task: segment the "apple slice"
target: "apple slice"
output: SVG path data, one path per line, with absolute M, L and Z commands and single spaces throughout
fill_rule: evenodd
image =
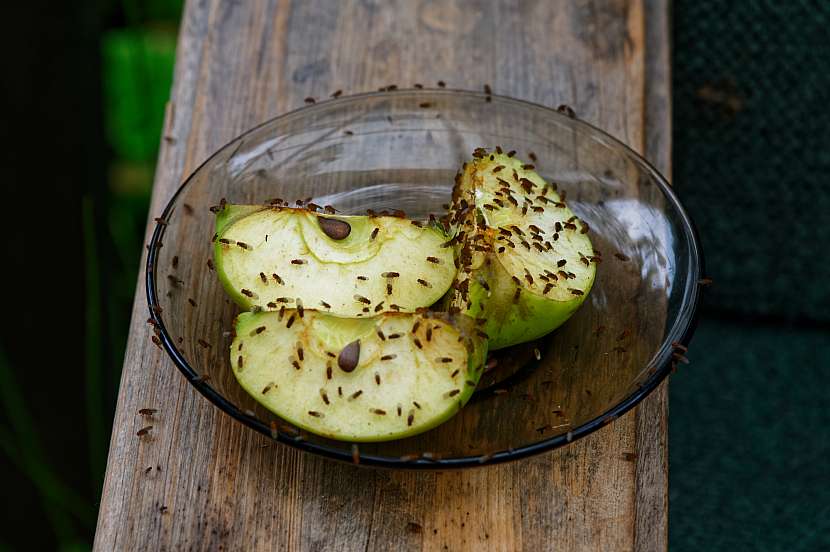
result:
M 414 312 L 417 308 L 431 305 L 446 292 L 455 274 L 453 248 L 441 246 L 448 240 L 439 227 L 391 216 L 353 216 L 325 215 L 304 209 L 223 204 L 218 210 L 214 254 L 217 272 L 226 292 L 244 309 L 278 310 L 283 306 L 300 306 L 320 309 L 343 316 L 361 317 L 389 311 Z
M 453 241 L 458 249 L 461 267 L 448 300 L 451 310 L 486 319 L 484 330 L 490 336 L 489 348 L 494 350 L 541 337 L 564 323 L 581 305 L 591 289 L 595 276 L 595 264 L 601 260 L 595 253 L 587 233 L 589 228 L 567 208 L 564 197 L 534 171 L 534 167 L 498 150 L 492 153 L 479 148 L 456 178 L 449 218 L 454 234 Z
M 233 373 L 243 388 L 265 407 L 282 418 L 313 433 L 333 439 L 366 442 L 391 440 L 421 433 L 443 422 L 455 414 L 471 396 L 481 375 L 487 345 L 470 317 L 428 312 L 424 314 L 387 313 L 368 318 L 344 318 L 318 311 L 285 309 L 278 312 L 243 313 L 238 316 L 230 356 Z

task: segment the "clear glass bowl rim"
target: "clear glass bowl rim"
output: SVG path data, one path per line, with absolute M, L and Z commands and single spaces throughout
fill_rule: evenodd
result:
M 411 460 L 366 454 L 357 453 L 360 465 L 397 469 L 440 470 L 475 467 L 521 459 L 558 448 L 585 436 L 614 421 L 642 401 L 664 380 L 671 370 L 674 347 L 666 344 L 678 343 L 687 346 L 697 325 L 701 289 L 697 283 L 705 272 L 703 254 L 696 226 L 684 208 L 668 182 L 649 162 L 625 144 L 594 125 L 575 117 L 573 122 L 590 132 L 597 134 L 635 159 L 658 185 L 667 202 L 666 208 L 677 212 L 691 258 L 689 280 L 696 284 L 687 286 L 682 309 L 678 314 L 674 324 L 668 331 L 656 357 L 651 363 L 658 367 L 641 386 L 606 411 L 568 432 L 532 444 L 484 455 L 449 458 L 420 458 Z M 553 108 L 532 102 L 505 96 L 461 89 L 424 87 L 360 93 L 329 99 L 295 109 L 267 120 L 235 137 L 204 160 L 183 182 L 167 203 L 154 228 L 145 265 L 145 288 L 150 317 L 154 323 L 164 350 L 191 385 L 218 408 L 246 426 L 276 441 L 304 451 L 344 462 L 355 463 L 355 449 L 350 453 L 282 432 L 276 432 L 257 418 L 243 412 L 203 380 L 178 349 L 162 320 L 156 287 L 156 266 L 159 247 L 165 231 L 166 221 L 176 204 L 177 200 L 196 174 L 216 157 L 261 128 L 281 120 L 301 116 L 322 106 L 329 106 L 334 102 L 352 102 L 404 93 L 431 95 L 454 95 L 480 101 L 488 95 L 505 103 L 541 110 L 546 116 L 569 117 Z

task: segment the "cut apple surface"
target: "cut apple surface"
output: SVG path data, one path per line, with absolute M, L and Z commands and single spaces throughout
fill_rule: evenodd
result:
M 426 224 L 394 216 L 345 216 L 276 204 L 267 206 L 219 204 L 216 208 L 215 267 L 226 292 L 246 311 L 237 317 L 230 357 L 233 373 L 243 388 L 266 408 L 292 424 L 327 438 L 360 442 L 386 441 L 421 433 L 449 419 L 469 400 L 479 381 L 488 349 L 499 349 L 541 337 L 564 323 L 583 303 L 592 287 L 600 258 L 588 236 L 589 227 L 568 208 L 565 196 L 535 172 L 535 167 L 497 149 L 493 152 L 478 149 L 456 178 L 452 200 L 442 224 Z M 426 309 L 437 302 L 443 313 Z
M 500 151 L 492 153 L 479 149 L 457 177 L 449 217 L 461 266 L 447 301 L 451 309 L 486 319 L 484 329 L 490 338 L 489 349 L 497 349 L 538 338 L 561 325 L 576 311 L 588 295 L 594 281 L 596 264 L 599 260 L 587 234 L 589 228 L 568 209 L 564 197 L 534 171 L 534 167 Z
M 465 315 L 387 313 L 369 318 L 344 318 L 317 311 L 285 309 L 279 312 L 242 313 L 238 316 L 230 356 L 233 373 L 244 389 L 265 407 L 287 421 L 316 434 L 333 439 L 366 442 L 396 439 L 426 431 L 453 416 L 469 399 L 481 375 L 487 346 L 474 321 Z
M 244 309 L 255 307 L 275 311 L 284 306 L 320 309 L 342 316 L 363 317 L 382 312 L 413 312 L 419 307 L 431 305 L 447 291 L 456 271 L 452 247 L 442 247 L 448 238 L 436 227 L 392 216 L 351 216 L 325 215 L 303 209 L 271 206 L 223 205 L 217 216 L 214 256 L 218 275 L 227 293 Z

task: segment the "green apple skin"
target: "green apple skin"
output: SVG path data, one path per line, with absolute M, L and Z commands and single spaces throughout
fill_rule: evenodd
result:
M 485 319 L 483 329 L 489 337 L 488 344 L 489 350 L 496 350 L 537 339 L 551 332 L 566 322 L 581 306 L 591 288 L 585 290 L 585 295 L 577 298 L 561 301 L 541 296 L 520 286 L 516 286 L 509 274 L 497 260 L 491 260 L 489 264 L 480 268 L 477 272 L 477 277 L 470 285 L 471 306 L 465 313 L 471 317 Z M 489 289 L 483 288 L 478 278 L 488 282 Z M 517 299 L 516 289 L 520 291 Z
M 529 164 L 503 154 L 483 155 L 466 164 L 456 179 L 449 219 L 456 233 L 464 232 L 465 239 L 457 245 L 462 262 L 454 289 L 449 292 L 447 303 L 472 317 L 485 319 L 484 328 L 489 337 L 489 349 L 495 350 L 536 339 L 558 328 L 576 312 L 586 299 L 593 285 L 598 261 L 584 225 L 565 204 L 564 200 Z M 467 293 L 459 293 L 458 282 L 466 286 Z
M 251 214 L 269 209 L 269 206 L 259 205 L 224 204 L 216 214 L 215 225 L 215 230 L 217 237 L 222 235 L 225 228 L 237 220 Z

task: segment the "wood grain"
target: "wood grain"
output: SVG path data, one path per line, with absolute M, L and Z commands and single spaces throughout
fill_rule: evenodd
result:
M 664 381 L 654 392 L 636 408 L 636 447 L 635 550 L 668 550 L 668 381 Z M 645 5 L 648 24 L 645 29 L 646 48 L 648 53 L 645 74 L 646 87 L 644 116 L 645 136 L 642 153 L 666 177 L 671 178 L 671 92 L 670 16 L 668 3 L 663 0 L 646 0 Z
M 648 550 L 665 549 L 667 516 L 666 385 L 630 414 L 564 449 L 513 464 L 450 473 L 411 473 L 366 470 L 321 460 L 275 444 L 219 412 L 187 384 L 164 354 L 150 342 L 142 274 L 139 279 L 95 541 L 96 550 L 267 549 L 355 550 L 360 549 L 477 549 Z M 488 82 L 496 92 L 554 106 L 567 102 L 579 115 L 647 154 L 666 171 L 669 159 L 668 16 L 663 2 L 632 0 L 491 3 L 477 0 L 379 2 L 371 0 L 334 2 L 287 0 L 239 2 L 207 0 L 187 2 L 180 35 L 174 86 L 169 104 L 150 213 L 156 217 L 183 178 L 214 150 L 245 129 L 298 105 L 308 96 L 325 97 L 338 88 L 353 93 L 391 84 L 434 83 L 440 79 L 457 88 L 477 88 Z M 134 433 L 145 424 L 136 411 L 142 407 L 158 408 L 149 438 L 138 439 Z

